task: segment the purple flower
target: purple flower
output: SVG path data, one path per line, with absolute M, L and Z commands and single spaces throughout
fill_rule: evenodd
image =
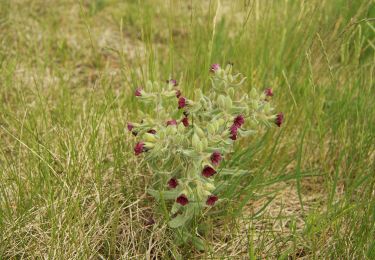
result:
M 211 163 L 212 161 L 213 165 L 217 166 L 220 162 L 222 159 L 221 153 L 217 151 L 214 151 L 211 155 L 210 160 L 211 158 Z
M 134 152 L 136 156 L 137 156 L 143 152 L 145 151 L 144 143 L 143 142 L 139 142 L 135 145 L 134 150 Z
M 173 125 L 177 125 L 177 121 L 174 119 L 170 119 L 172 120 L 168 120 L 166 123 L 167 126 Z
M 238 130 L 238 126 L 234 124 L 230 127 L 230 135 L 231 133 L 230 139 L 235 140 L 237 139 Z
M 238 115 L 234 120 L 233 122 L 235 126 L 236 125 L 239 129 L 244 123 L 244 117 L 242 115 Z
M 147 133 L 154 134 L 156 134 L 157 131 L 153 129 L 151 129 L 147 131 Z
M 206 203 L 208 206 L 213 206 L 215 204 L 218 199 L 218 197 L 214 195 L 211 195 L 207 198 Z
M 181 194 L 180 196 L 176 198 L 176 202 L 183 206 L 184 206 L 189 203 L 189 201 L 187 197 L 185 196 L 187 195 Z
M 210 70 L 211 72 L 215 72 L 220 69 L 220 65 L 218 64 L 212 64 Z
M 184 108 L 186 105 L 186 99 L 184 97 L 180 97 L 178 101 L 178 109 Z
M 273 96 L 273 92 L 272 88 L 266 88 L 264 92 L 266 96 L 271 97 Z
M 142 89 L 141 88 L 137 88 L 135 91 L 135 96 L 139 96 L 137 97 L 142 96 Z
M 275 120 L 275 124 L 279 127 L 280 127 L 284 120 L 284 116 L 283 113 L 279 112 L 281 113 L 278 113 Z
M 168 184 L 169 188 L 173 189 L 177 187 L 178 186 L 178 182 L 177 179 L 173 178 L 171 178 L 168 182 Z
M 185 127 L 188 127 L 189 126 L 189 122 L 188 117 L 184 117 L 181 121 Z
M 131 130 L 135 127 L 134 126 L 132 123 L 128 123 L 127 126 L 128 131 L 133 131 Z
M 211 167 L 207 165 L 203 168 L 202 173 L 203 176 L 208 178 L 214 175 L 215 173 L 216 175 L 216 170 Z
M 173 85 L 174 87 L 178 85 L 177 81 L 175 79 L 174 79 L 167 80 L 167 83 Z
M 180 98 L 181 94 L 181 91 L 180 90 L 176 90 L 176 97 L 179 98 Z

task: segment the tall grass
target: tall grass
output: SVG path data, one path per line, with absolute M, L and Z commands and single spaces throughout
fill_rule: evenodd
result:
M 200 257 L 265 258 L 286 257 L 370 259 L 375 258 L 375 110 L 374 73 L 375 5 L 373 1 L 324 0 L 302 1 L 116 1 L 112 0 L 80 1 L 5 0 L 0 2 L 0 141 L 0 258 L 123 258 L 127 259 Z M 132 153 L 133 139 L 125 132 L 128 115 L 137 113 L 132 90 L 149 78 L 160 80 L 183 77 L 184 92 L 191 96 L 195 87 L 209 91 L 208 68 L 212 62 L 234 62 L 234 68 L 248 76 L 247 85 L 260 88 L 273 87 L 277 106 L 287 116 L 283 129 L 271 129 L 256 139 L 249 139 L 240 144 L 230 163 L 243 169 L 251 169 L 252 174 L 239 179 L 235 185 L 242 185 L 242 192 L 234 195 L 232 205 L 218 221 L 211 217 L 213 228 L 207 227 L 206 236 L 212 247 L 204 253 L 176 246 L 155 204 L 144 192 L 151 177 L 147 169 L 140 168 Z M 157 222 L 149 226 L 151 218 Z

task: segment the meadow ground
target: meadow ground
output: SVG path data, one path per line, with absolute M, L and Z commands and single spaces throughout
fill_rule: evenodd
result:
M 309 1 L 285 0 L 198 1 L 34 0 L 1 0 L 0 8 L 0 259 L 23 258 L 83 259 L 88 258 L 158 259 L 217 258 L 243 259 L 250 258 L 375 259 L 375 29 L 375 2 L 370 0 L 313 0 Z M 253 170 L 251 176 L 242 180 L 241 200 L 233 202 L 234 208 L 218 219 L 214 219 L 206 237 L 209 248 L 204 252 L 198 252 L 188 246 L 178 248 L 157 208 L 145 191 L 150 182 L 150 174 L 133 155 L 134 140 L 126 130 L 126 122 L 138 113 L 133 94 L 134 88 L 149 79 L 183 78 L 183 91 L 190 96 L 195 88 L 208 89 L 208 67 L 215 62 L 223 64 L 233 61 L 235 70 L 247 76 L 247 87 L 255 86 L 260 90 L 269 86 L 275 90 L 274 105 L 287 116 L 282 128 L 273 128 L 254 138 L 245 140 L 237 146 L 236 162 L 241 168 Z

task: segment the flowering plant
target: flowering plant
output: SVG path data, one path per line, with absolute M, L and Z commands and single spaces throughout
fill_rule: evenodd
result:
M 272 89 L 267 89 L 260 94 L 254 87 L 247 95 L 242 89 L 246 78 L 239 74 L 233 74 L 231 64 L 222 69 L 218 64 L 214 64 L 210 67 L 212 88 L 208 94 L 204 94 L 201 89 L 194 90 L 194 100 L 183 96 L 176 80 L 171 79 L 164 84 L 148 81 L 144 88 L 137 88 L 134 95 L 150 107 L 156 108 L 149 113 L 141 112 L 143 120 L 139 123 L 128 123 L 128 130 L 141 139 L 134 147 L 135 156 L 144 156 L 144 163 L 149 166 L 155 177 L 155 181 L 152 188 L 147 191 L 160 202 L 172 201 L 164 205 L 169 206 L 169 227 L 180 229 L 183 242 L 196 241 L 197 237 L 191 233 L 189 226 L 194 218 L 201 215 L 209 209 L 226 200 L 220 197 L 220 193 L 232 177 L 247 173 L 247 171 L 231 168 L 226 168 L 224 162 L 228 154 L 233 153 L 233 145 L 238 138 L 253 135 L 263 126 L 270 126 L 273 121 L 279 128 L 283 121 L 283 113 L 274 114 L 269 101 L 273 95 Z

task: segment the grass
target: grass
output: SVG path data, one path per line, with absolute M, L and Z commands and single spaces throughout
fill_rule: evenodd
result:
M 300 1 L 119 1 L 111 0 L 81 1 L 3 0 L 0 4 L 0 152 L 0 258 L 121 258 L 128 259 L 159 258 L 164 259 L 183 258 L 306 258 L 375 259 L 375 92 L 374 76 L 375 66 L 375 1 L 324 0 Z M 194 87 L 208 90 L 208 67 L 213 62 L 233 62 L 235 69 L 248 76 L 247 85 L 260 88 L 273 87 L 275 94 L 274 103 L 286 116 L 286 124 L 280 129 L 274 128 L 240 144 L 230 163 L 252 171 L 252 175 L 239 180 L 244 189 L 233 197 L 232 207 L 216 221 L 210 216 L 206 239 L 210 246 L 206 252 L 197 252 L 188 247 L 177 247 L 159 210 L 145 193 L 152 176 L 134 157 L 132 151 L 134 140 L 125 130 L 127 121 L 139 113 L 133 94 L 134 86 L 143 84 L 147 79 L 183 78 L 185 94 L 192 95 Z M 146 225 L 151 218 L 155 219 L 155 225 Z

